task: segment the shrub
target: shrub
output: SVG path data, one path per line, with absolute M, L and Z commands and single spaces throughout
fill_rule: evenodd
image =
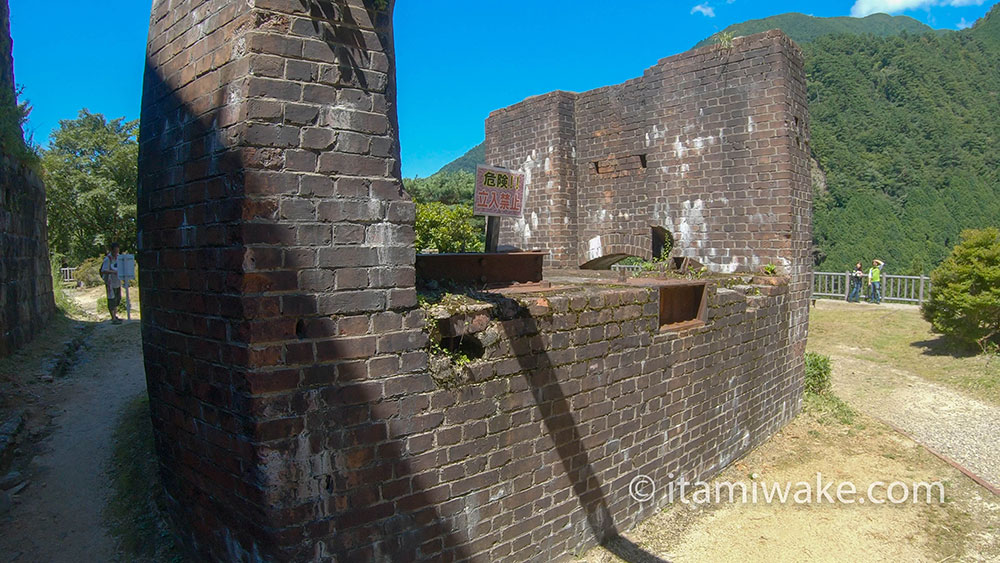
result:
M 76 280 L 86 287 L 94 287 L 102 285 L 104 282 L 100 275 L 100 269 L 103 262 L 103 255 L 102 257 L 90 258 L 83 261 L 77 268 L 74 274 Z
M 977 230 L 966 230 L 961 233 L 961 241 L 943 263 L 931 273 L 932 289 L 929 299 L 924 304 L 922 310 L 924 318 L 930 322 L 934 330 L 947 336 L 969 349 L 978 346 L 982 352 L 996 347 L 1000 342 L 1000 230 L 992 228 Z
M 448 205 L 438 202 L 417 203 L 415 228 L 416 234 L 416 248 L 418 252 L 432 250 L 443 253 L 456 252 L 480 252 L 484 250 L 484 235 L 475 227 L 472 207 L 468 205 Z
M 831 387 L 831 361 L 828 356 L 807 352 L 805 355 L 805 390 L 807 393 L 818 394 L 828 391 Z
M 57 308 L 63 315 L 68 314 L 76 310 L 77 306 L 67 294 L 63 284 L 60 270 L 61 260 L 60 256 L 53 256 L 50 260 L 51 267 L 52 285 L 54 301 Z

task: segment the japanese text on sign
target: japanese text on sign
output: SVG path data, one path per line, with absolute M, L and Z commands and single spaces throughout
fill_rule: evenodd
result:
M 525 194 L 525 174 L 505 169 L 481 165 L 477 167 L 474 209 L 474 214 L 492 216 L 508 216 L 519 217 L 523 215 L 523 206 Z

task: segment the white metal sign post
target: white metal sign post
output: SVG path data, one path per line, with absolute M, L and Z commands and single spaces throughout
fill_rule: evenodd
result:
M 127 315 L 127 319 L 131 321 L 131 306 L 129 290 L 130 281 L 135 279 L 135 260 L 134 255 L 128 254 L 121 254 L 118 256 L 117 269 L 119 278 L 123 283 L 125 290 L 126 307 Z

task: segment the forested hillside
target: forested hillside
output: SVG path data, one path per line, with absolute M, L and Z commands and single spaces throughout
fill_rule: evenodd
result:
M 886 260 L 889 273 L 925 273 L 937 265 L 957 242 L 961 229 L 1000 225 L 1000 3 L 968 31 L 936 32 L 911 18 L 876 15 L 865 18 L 817 18 L 792 13 L 729 27 L 738 35 L 778 27 L 800 42 L 806 57 L 813 156 L 823 174 L 817 174 L 814 228 L 818 269 L 840 271 L 860 260 L 867 262 L 876 257 Z M 456 170 L 472 171 L 481 159 L 482 144 L 441 170 L 450 172 L 411 184 L 425 199 L 433 193 L 458 194 L 457 184 L 470 179 L 454 174 Z M 823 30 L 859 29 L 866 35 L 828 35 Z
M 468 151 L 462 156 L 446 165 L 439 170 L 439 173 L 446 173 L 463 171 L 464 172 L 475 172 L 477 165 L 485 163 L 485 143 L 480 143 Z
M 925 273 L 947 255 L 962 229 L 1000 224 L 1000 49 L 997 44 L 1000 7 L 994 7 L 988 20 L 981 20 L 975 29 L 941 35 L 929 34 L 883 38 L 851 36 L 822 37 L 803 47 L 806 55 L 813 152 L 826 176 L 826 190 L 816 190 L 814 233 L 822 269 L 840 271 L 859 259 L 884 258 L 894 273 Z
M 873 14 L 863 18 L 845 17 L 821 18 L 798 13 L 787 13 L 761 19 L 751 20 L 729 26 L 716 35 L 705 39 L 694 46 L 696 48 L 715 43 L 717 35 L 730 34 L 737 36 L 744 36 L 779 28 L 800 44 L 813 41 L 824 35 L 841 34 L 872 35 L 882 37 L 899 35 L 903 33 L 918 34 L 935 32 L 934 29 L 908 16 L 892 16 L 885 14 Z

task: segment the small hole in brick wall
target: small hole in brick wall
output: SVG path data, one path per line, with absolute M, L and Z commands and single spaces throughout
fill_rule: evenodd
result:
M 446 337 L 441 338 L 440 347 L 453 354 L 464 356 L 470 360 L 478 359 L 482 358 L 485 352 L 485 348 L 480 340 L 471 335 Z
M 599 174 L 601 173 L 601 169 L 600 164 L 598 161 L 593 161 L 592 163 L 595 173 Z
M 638 155 L 640 163 L 641 168 L 647 168 L 647 155 L 645 154 L 642 154 Z
M 303 319 L 299 319 L 296 323 L 295 330 L 296 335 L 300 340 L 305 338 L 306 334 L 306 327 L 305 329 L 306 324 Z

